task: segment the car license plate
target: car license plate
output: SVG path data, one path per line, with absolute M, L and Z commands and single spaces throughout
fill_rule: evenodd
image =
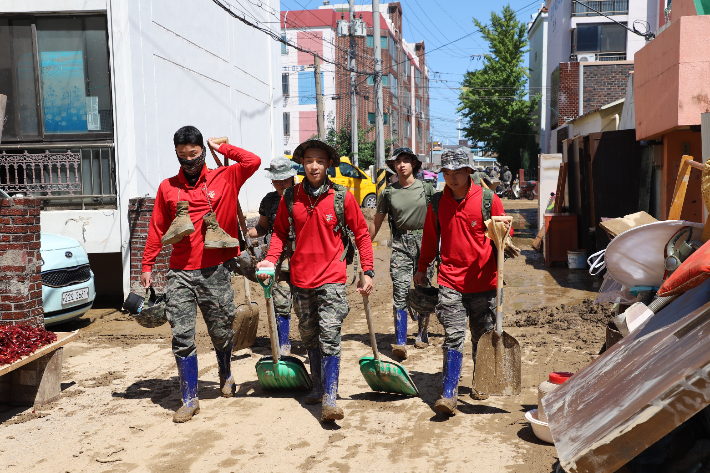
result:
M 89 288 L 85 287 L 80 289 L 69 291 L 62 293 L 62 305 L 72 304 L 73 303 L 88 299 L 89 297 Z

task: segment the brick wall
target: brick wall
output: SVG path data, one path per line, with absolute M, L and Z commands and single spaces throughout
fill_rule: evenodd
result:
M 44 318 L 42 302 L 40 243 L 40 201 L 31 198 L 25 199 L 0 199 L 0 325 L 11 325 L 22 324 L 44 326 Z
M 576 118 L 579 114 L 579 62 L 569 62 L 567 63 L 560 63 L 559 68 L 559 81 L 557 98 L 558 112 L 558 126 L 564 124 L 566 119 Z
M 155 199 L 147 197 L 129 199 L 130 256 L 131 274 L 131 290 L 142 295 L 145 291 L 140 287 L 141 263 L 148 233 L 148 228 L 154 205 Z M 152 273 L 153 283 L 153 287 L 159 292 L 165 292 L 167 286 L 166 275 L 169 269 L 169 260 L 172 249 L 172 245 L 164 245 L 156 260 Z
M 582 70 L 583 88 L 583 113 L 587 113 L 610 103 L 616 101 L 625 97 L 627 83 L 629 78 L 629 72 L 634 70 L 634 64 L 605 64 L 601 63 L 593 65 L 584 65 Z

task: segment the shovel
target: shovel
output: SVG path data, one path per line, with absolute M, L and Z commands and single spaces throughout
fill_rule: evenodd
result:
M 502 330 L 503 276 L 504 254 L 506 233 L 504 222 L 512 222 L 512 217 L 493 216 L 489 230 L 489 234 L 498 249 L 497 256 L 496 328 L 482 335 L 478 342 L 476 359 L 475 363 L 474 390 L 478 392 L 496 396 L 518 395 L 521 391 L 521 352 L 518 340 Z
M 234 337 L 233 351 L 251 347 L 254 343 L 257 333 L 259 318 L 259 307 L 257 303 L 251 300 L 249 281 L 247 277 L 243 276 L 245 288 L 245 303 L 240 305 L 237 309 L 235 318 L 233 323 Z M 242 234 L 243 234 L 246 241 L 246 247 L 244 253 L 249 254 L 249 248 L 251 243 L 243 213 L 242 213 L 240 204 L 238 202 L 238 218 Z
M 400 363 L 381 361 L 379 355 L 374 328 L 370 311 L 369 297 L 363 294 L 363 301 L 368 325 L 371 344 L 373 352 L 373 357 L 362 357 L 359 361 L 361 373 L 372 390 L 377 391 L 415 396 L 419 396 L 419 392 L 405 368 Z M 364 275 L 361 269 L 359 275 L 361 282 Z
M 292 356 L 281 356 L 278 338 L 273 302 L 271 296 L 271 289 L 275 279 L 275 270 L 258 270 L 256 274 L 266 274 L 270 276 L 268 284 L 257 278 L 264 291 L 266 300 L 272 356 L 262 357 L 255 365 L 260 386 L 265 390 L 299 390 L 310 391 L 312 387 L 312 381 L 302 361 Z

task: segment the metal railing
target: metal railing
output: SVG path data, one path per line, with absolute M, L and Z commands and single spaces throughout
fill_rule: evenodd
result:
M 95 208 L 116 207 L 116 177 L 114 148 L 112 143 L 45 143 L 41 144 L 6 145 L 0 146 L 0 188 L 12 196 L 19 194 L 37 197 L 43 201 L 43 208 L 54 207 L 68 208 L 66 207 Z
M 628 0 L 588 0 L 583 2 L 591 8 L 591 9 L 579 3 L 575 2 L 572 3 L 572 16 L 600 16 L 595 10 L 610 16 L 617 15 L 628 15 Z

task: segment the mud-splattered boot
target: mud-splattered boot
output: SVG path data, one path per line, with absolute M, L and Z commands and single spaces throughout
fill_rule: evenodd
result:
M 407 360 L 407 354 L 406 344 L 407 338 L 407 319 L 408 317 L 406 309 L 399 309 L 393 308 L 394 316 L 394 324 L 395 328 L 396 344 L 392 346 L 392 355 L 401 360 Z
M 418 333 L 414 345 L 416 348 L 423 349 L 429 346 L 428 339 L 428 326 L 429 322 L 430 314 L 418 314 Z
M 217 221 L 216 216 L 213 212 L 210 212 L 204 216 L 203 219 L 207 227 L 204 242 L 204 248 L 209 249 L 234 248 L 239 246 L 239 240 L 230 236 L 220 227 Z
M 232 346 L 231 344 L 228 351 L 222 351 L 215 349 L 218 365 L 221 396 L 224 397 L 233 397 L 236 389 L 236 384 L 231 373 L 231 360 Z
M 178 409 L 173 417 L 173 422 L 178 423 L 183 423 L 188 421 L 200 411 L 199 405 L 197 388 L 198 382 L 198 373 L 197 356 L 193 355 L 187 358 L 175 357 L 177 365 L 180 383 L 183 406 Z
M 339 375 L 340 355 L 335 355 L 331 356 L 322 356 L 322 371 L 324 392 L 322 400 L 322 407 L 321 422 L 329 422 L 344 419 L 344 413 L 342 409 L 336 405 Z
M 291 343 L 289 338 L 290 326 L 290 313 L 289 317 L 285 317 L 279 316 L 276 317 L 278 337 L 281 354 L 283 356 L 287 356 L 291 355 Z
M 311 377 L 313 388 L 311 392 L 306 397 L 304 402 L 308 405 L 314 405 L 319 404 L 322 402 L 324 391 L 322 377 L 322 357 L 319 349 L 307 350 L 311 372 Z
M 189 215 L 189 205 L 187 201 L 177 202 L 176 216 L 169 228 L 162 238 L 161 241 L 164 245 L 176 243 L 180 241 L 186 236 L 194 233 L 195 229 Z
M 455 415 L 458 396 L 458 384 L 462 368 L 462 361 L 463 357 L 462 353 L 455 350 L 444 349 L 443 366 L 443 393 L 441 398 L 435 402 L 434 411 Z

